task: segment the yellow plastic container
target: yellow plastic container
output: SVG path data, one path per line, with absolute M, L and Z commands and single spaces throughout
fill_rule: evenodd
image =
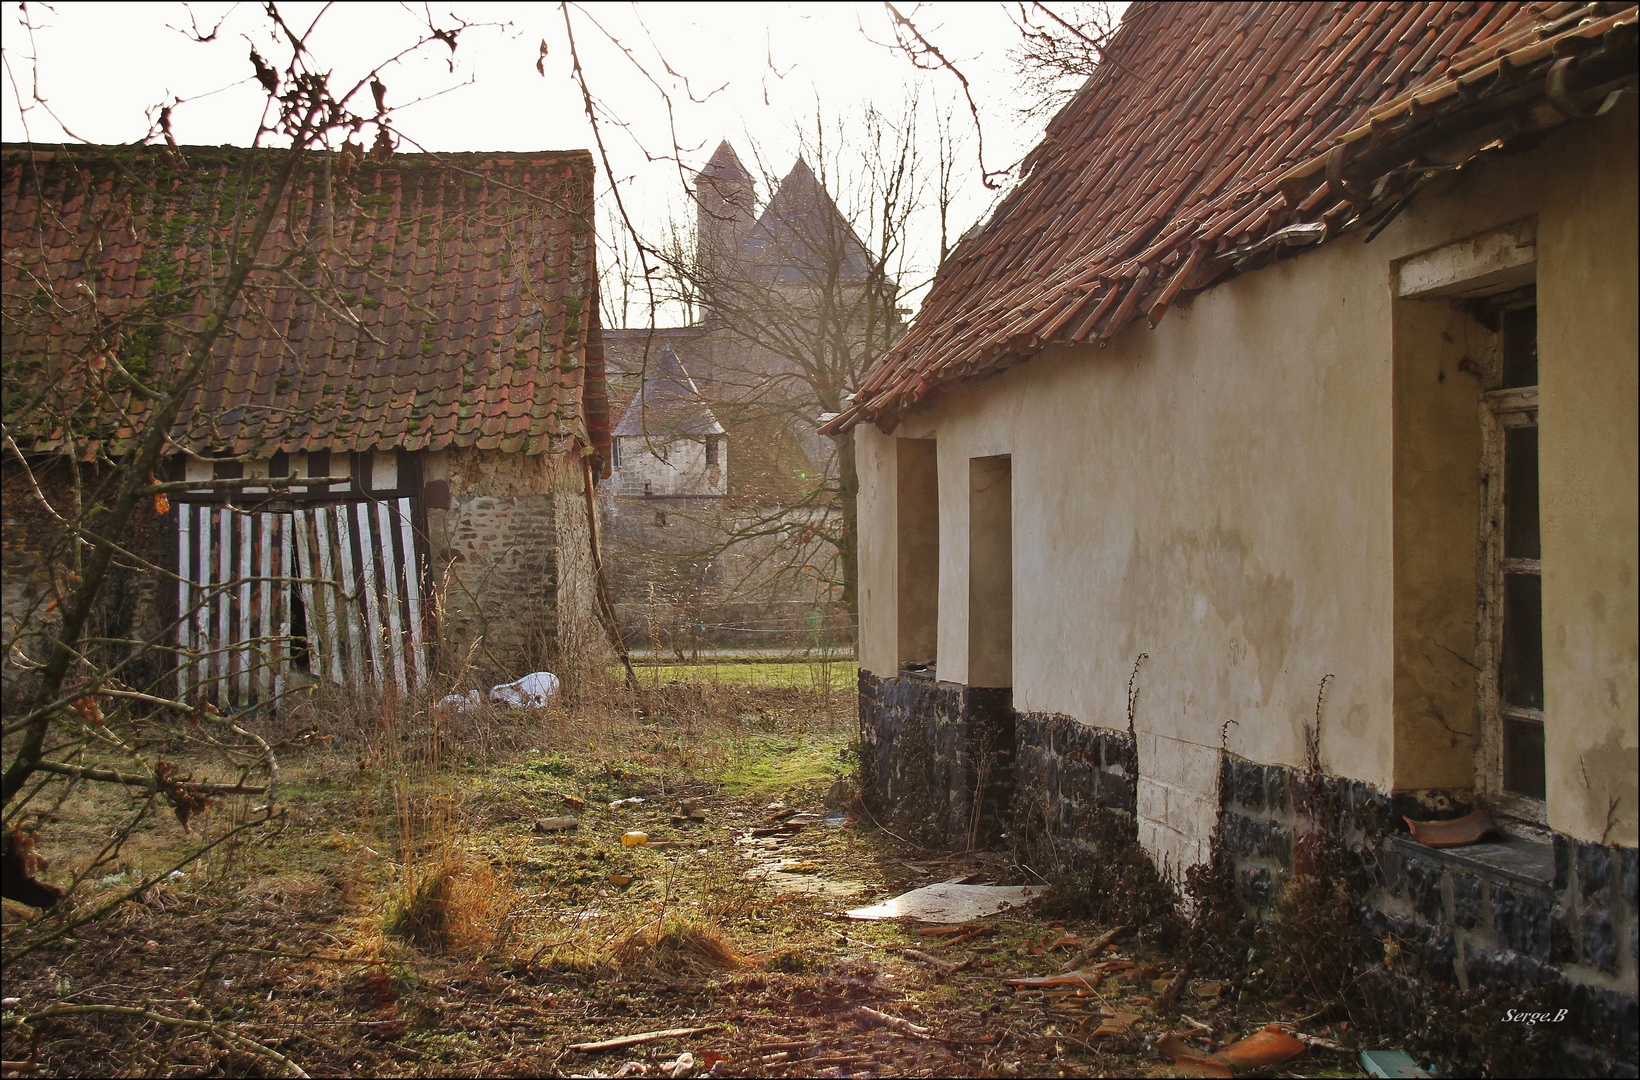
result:
M 621 843 L 625 846 L 633 847 L 638 846 L 645 846 L 648 842 L 648 835 L 644 832 L 635 830 L 624 833 L 621 839 Z

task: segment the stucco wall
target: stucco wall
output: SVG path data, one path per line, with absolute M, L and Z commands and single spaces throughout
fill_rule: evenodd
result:
M 1126 729 L 1126 685 L 1140 653 L 1137 708 L 1140 838 L 1158 859 L 1180 867 L 1202 858 L 1217 808 L 1217 748 L 1257 761 L 1299 765 L 1323 676 L 1321 756 L 1324 769 L 1389 790 L 1464 780 L 1464 755 L 1426 710 L 1397 709 L 1396 538 L 1414 545 L 1429 514 L 1460 523 L 1476 514 L 1476 476 L 1411 487 L 1405 469 L 1397 503 L 1395 260 L 1537 214 L 1538 258 L 1550 825 L 1583 839 L 1632 844 L 1636 838 L 1636 672 L 1635 111 L 1631 100 L 1603 120 L 1561 129 L 1532 152 L 1471 167 L 1449 190 L 1410 209 L 1369 246 L 1357 234 L 1222 285 L 1170 314 L 1155 332 L 1135 326 L 1104 348 L 1055 349 L 1001 376 L 954 390 L 933 407 L 905 418 L 892 437 L 860 428 L 862 667 L 885 676 L 894 665 L 895 437 L 938 439 L 940 517 L 939 678 L 967 682 L 969 458 L 1012 455 L 1014 522 L 1014 709 L 1063 714 L 1100 727 Z M 1421 403 L 1402 400 L 1402 453 L 1418 448 L 1421 424 L 1475 423 L 1473 375 L 1445 369 L 1471 386 Z M 1453 566 L 1436 559 L 1402 573 L 1403 639 L 1413 583 L 1453 582 Z M 1439 609 L 1412 621 L 1426 634 L 1452 615 Z M 1438 739 L 1448 739 L 1439 761 L 1417 760 Z M 1444 344 L 1425 356 L 1440 368 Z
M 1539 214 L 1540 504 L 1544 569 L 1545 702 L 1552 733 L 1547 741 L 1548 809 L 1550 824 L 1580 839 L 1634 845 L 1640 837 L 1640 796 L 1636 796 L 1637 714 L 1640 710 L 1640 610 L 1636 562 L 1640 536 L 1637 417 L 1637 311 L 1637 205 L 1636 103 L 1633 94 L 1612 115 L 1577 132 L 1567 164 L 1576 176 Z

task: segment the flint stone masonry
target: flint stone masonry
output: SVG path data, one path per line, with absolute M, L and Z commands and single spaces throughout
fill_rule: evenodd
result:
M 1136 756 L 1133 740 L 1124 732 L 1093 727 L 1061 714 L 1014 713 L 1016 750 L 1014 814 L 1016 829 L 1026 841 L 1047 840 L 1063 862 L 1091 854 L 1105 830 L 1112 824 L 1131 834 L 1137 811 Z
M 1556 833 L 1550 845 L 1514 839 L 1451 849 L 1431 849 L 1411 839 L 1402 815 L 1422 820 L 1457 817 L 1471 809 L 1458 792 L 1412 792 L 1387 796 L 1359 781 L 1320 777 L 1316 804 L 1336 808 L 1335 818 L 1322 824 L 1346 838 L 1376 882 L 1368 898 L 1368 933 L 1399 941 L 1404 962 L 1390 978 L 1422 978 L 1467 988 L 1504 983 L 1522 992 L 1546 985 L 1556 1006 L 1568 1009 L 1564 1066 L 1574 1075 L 1635 1075 L 1637 950 L 1636 849 L 1580 842 Z M 1243 902 L 1256 911 L 1268 913 L 1280 880 L 1292 871 L 1295 840 L 1314 826 L 1294 803 L 1303 773 L 1288 766 L 1259 764 L 1225 753 L 1220 770 L 1219 842 L 1235 867 Z
M 1015 771 L 1014 733 L 1006 690 L 974 688 L 908 676 L 880 678 L 862 669 L 859 675 L 861 741 L 868 767 L 868 795 L 878 807 L 899 817 L 912 818 L 925 825 L 936 840 L 961 849 L 989 847 L 1005 834 Z

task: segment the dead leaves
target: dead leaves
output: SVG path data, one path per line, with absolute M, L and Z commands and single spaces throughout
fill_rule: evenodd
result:
M 159 792 L 168 802 L 185 832 L 191 833 L 190 819 L 210 809 L 213 801 L 188 788 L 194 776 L 178 777 L 179 767 L 162 759 L 155 767 L 155 781 Z
M 105 726 L 106 720 L 97 699 L 94 695 L 77 699 L 73 704 L 75 709 L 86 723 L 95 726 Z
M 273 70 L 253 47 L 250 51 L 250 59 L 255 70 L 256 77 L 260 83 L 269 94 L 277 94 L 280 80 L 277 72 Z

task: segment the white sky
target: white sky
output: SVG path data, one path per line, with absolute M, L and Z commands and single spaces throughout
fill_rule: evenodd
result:
M 659 232 L 671 214 L 687 211 L 676 164 L 660 159 L 673 155 L 667 110 L 658 89 L 592 24 L 595 19 L 624 44 L 673 99 L 673 118 L 685 166 L 698 167 L 725 136 L 751 165 L 748 143 L 761 143 L 772 171 L 785 173 L 797 151 L 796 127 L 816 112 L 856 115 L 867 102 L 892 113 L 914 88 L 927 103 L 956 100 L 959 85 L 948 73 L 921 72 L 879 43 L 893 40 L 888 17 L 881 4 L 589 4 L 571 11 L 580 58 L 594 92 L 625 127 L 603 127 L 615 177 L 646 235 Z M 62 141 L 67 136 L 45 109 L 30 104 L 31 81 L 74 136 L 94 142 L 129 142 L 143 138 L 160 103 L 180 97 L 172 129 L 181 144 L 249 144 L 264 103 L 247 56 L 252 43 L 278 68 L 289 53 L 272 40 L 260 4 L 68 3 L 27 5 L 36 29 L 30 41 L 17 3 L 4 4 L 5 79 L 1 117 L 6 141 Z M 394 128 L 428 150 L 463 151 L 592 148 L 592 137 L 570 69 L 563 14 L 555 4 L 459 3 L 439 7 L 433 21 L 447 28 L 451 12 L 470 23 L 501 23 L 463 31 L 455 55 L 436 41 L 411 59 L 381 70 L 389 105 L 455 88 L 397 112 Z M 1000 4 L 931 3 L 915 9 L 916 24 L 970 77 L 982 115 L 988 169 L 1015 164 L 1040 134 L 1040 124 L 1024 123 L 1014 104 L 1015 84 L 1006 51 L 1018 37 Z M 310 42 L 318 62 L 334 71 L 333 86 L 351 85 L 426 29 L 421 5 L 352 2 L 332 5 Z M 955 236 L 984 214 L 994 196 L 979 183 L 970 120 L 958 126 L 970 139 L 961 159 L 964 183 L 951 219 Z M 924 224 L 913 264 L 924 278 L 937 258 L 938 231 Z M 280 7 L 290 25 L 304 29 L 321 9 L 317 3 L 288 3 Z M 199 45 L 175 28 L 210 28 L 222 21 L 215 41 Z M 534 70 L 543 39 L 548 45 L 544 77 Z M 610 234 L 607 196 L 599 234 Z M 661 55 L 681 79 L 667 75 Z M 367 90 L 358 112 L 369 113 Z

